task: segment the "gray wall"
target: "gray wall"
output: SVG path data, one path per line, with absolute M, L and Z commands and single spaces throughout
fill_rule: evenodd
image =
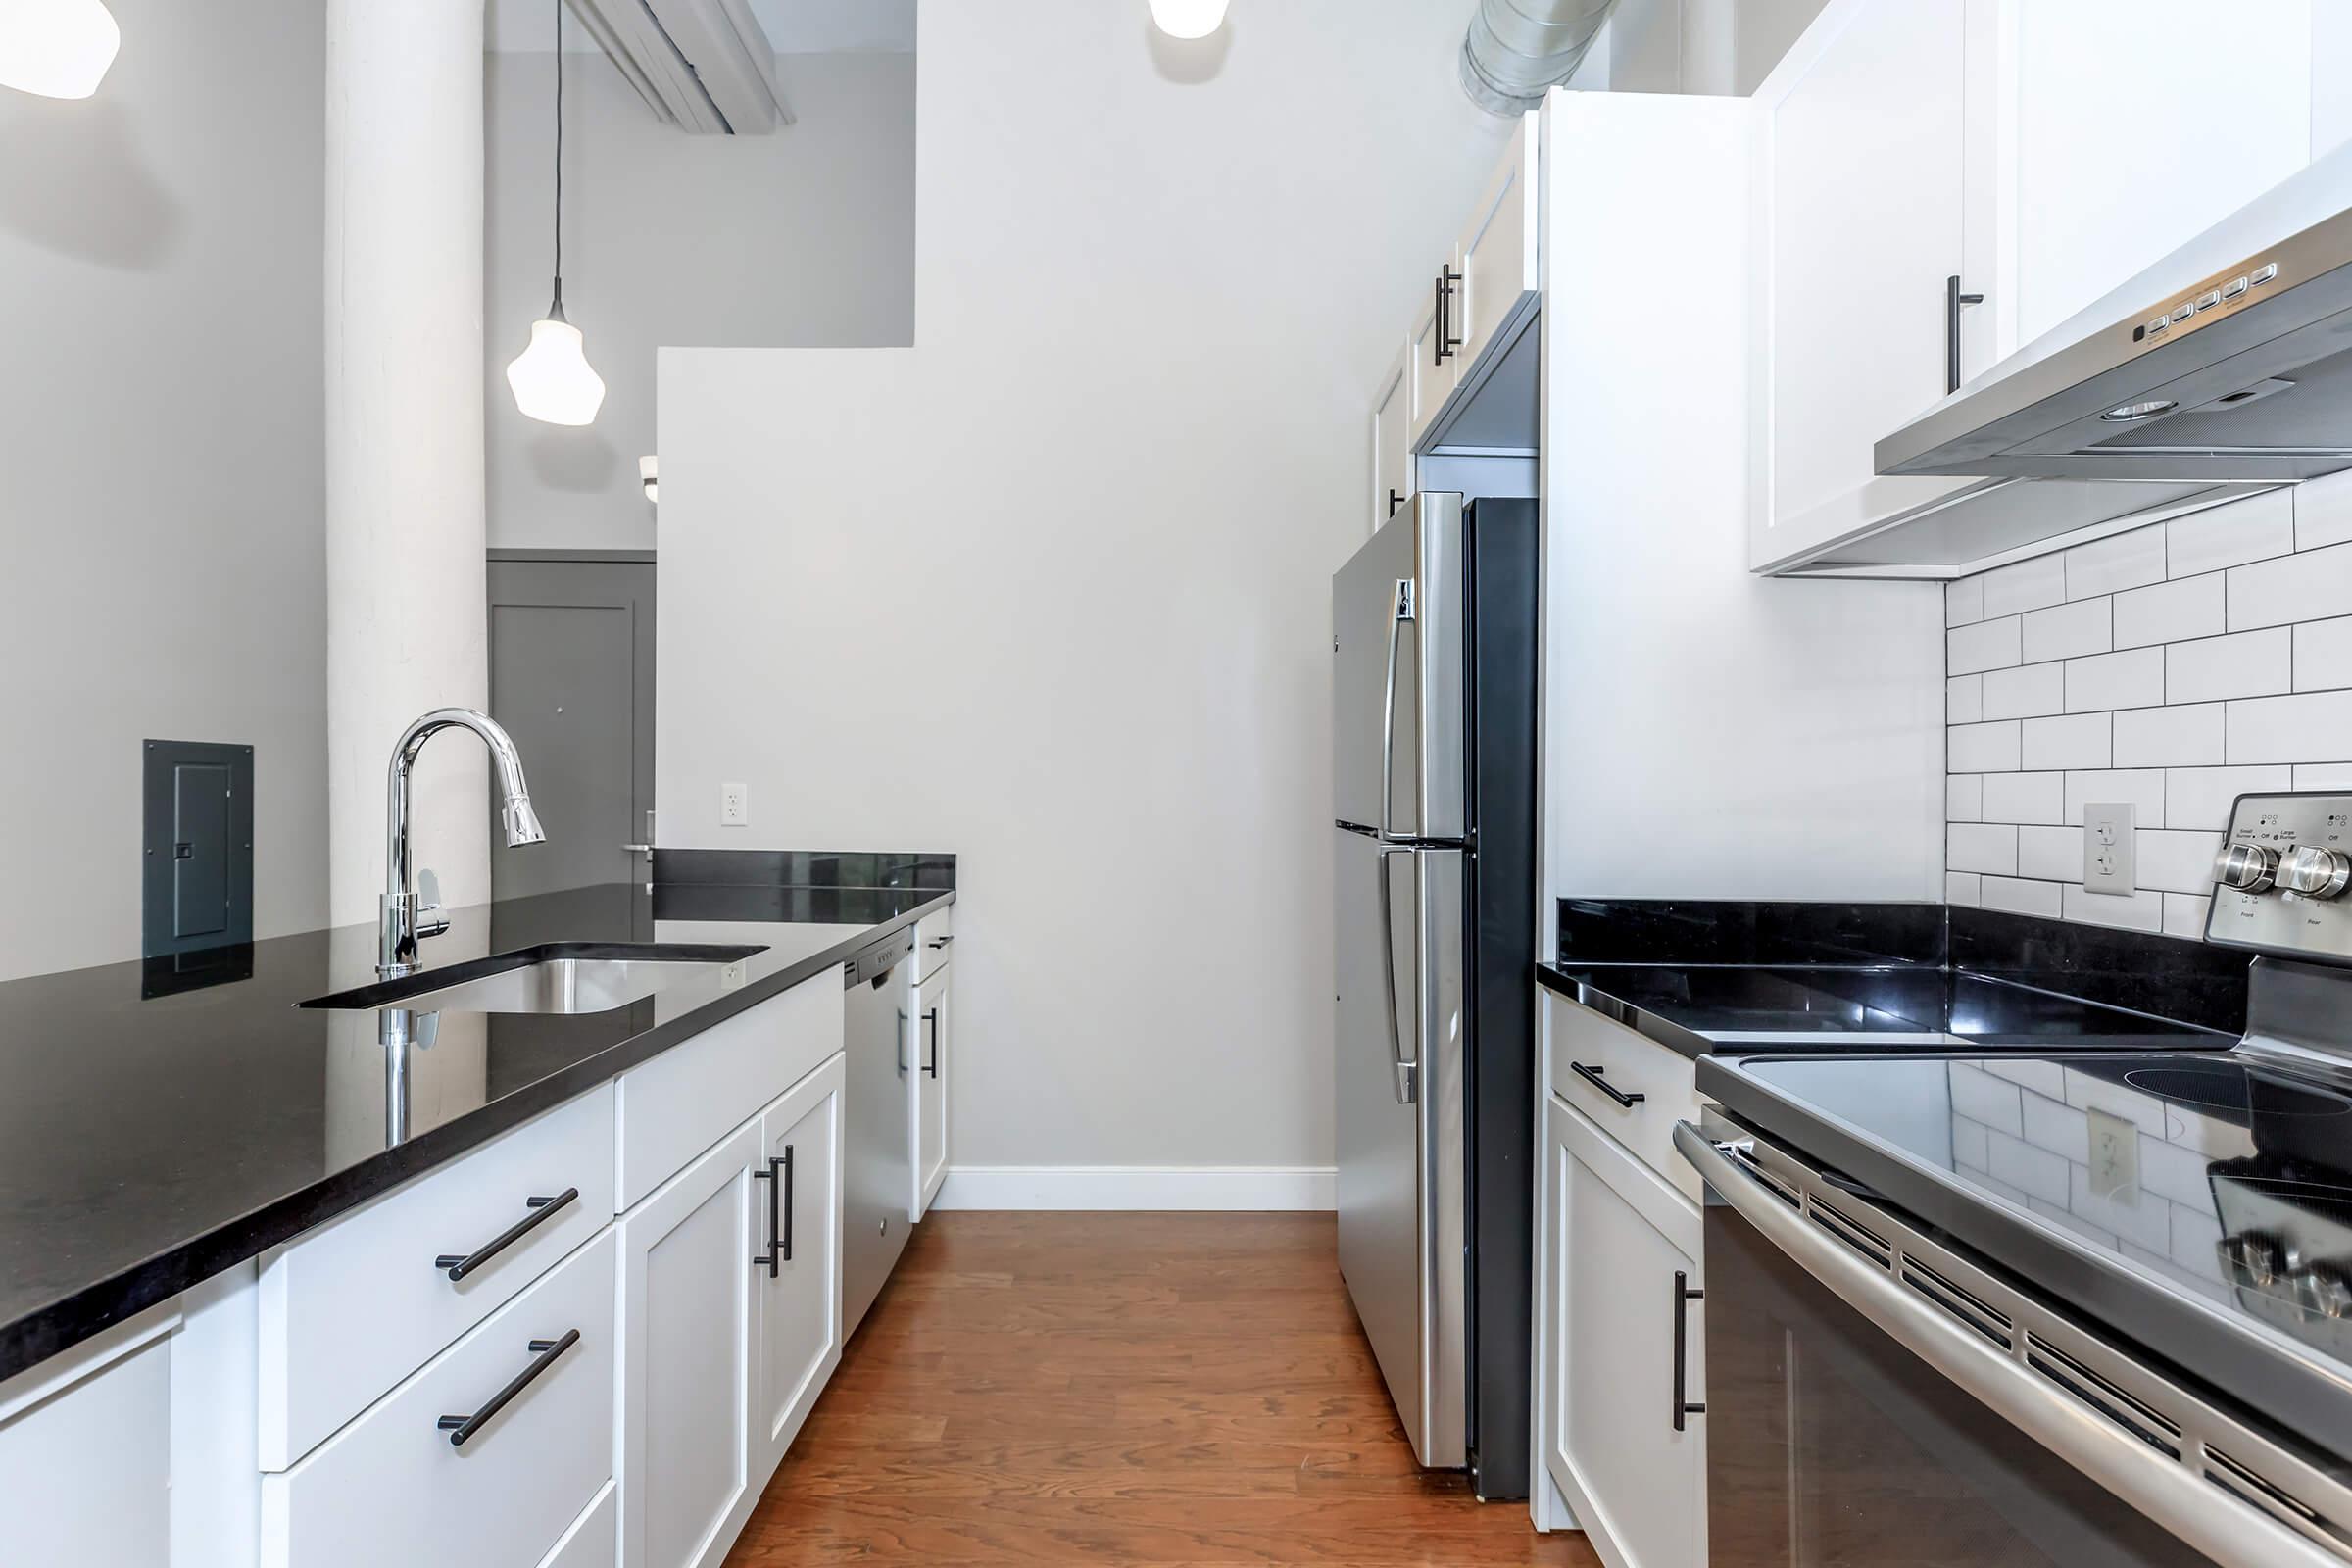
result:
M 549 303 L 554 54 L 493 53 L 487 63 L 487 405 L 489 542 L 498 547 L 647 548 L 655 543 L 653 512 L 638 487 L 637 458 L 655 451 L 654 352 L 663 345 L 882 346 L 910 343 L 913 327 L 915 56 L 907 53 L 791 56 L 781 62 L 798 123 L 765 137 L 695 137 L 660 124 L 602 53 L 566 53 L 564 210 L 565 307 L 609 391 L 596 424 L 577 430 L 536 423 L 516 412 L 503 372 Z
M 124 45 L 98 97 L 71 104 L 0 91 L 0 447 L 7 563 L 0 574 L 0 714 L 15 742 L 0 780 L 0 821 L 8 825 L 10 896 L 0 902 L 0 978 L 136 956 L 139 940 L 141 737 L 250 743 L 257 748 L 255 929 L 263 935 L 320 924 L 325 895 L 321 319 L 323 8 L 264 0 L 112 0 Z

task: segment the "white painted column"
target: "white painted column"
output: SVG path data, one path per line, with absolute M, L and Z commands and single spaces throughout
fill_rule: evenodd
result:
M 373 922 L 384 879 L 385 770 L 393 744 L 409 720 L 437 706 L 486 707 L 483 250 L 483 0 L 328 0 L 326 55 L 325 426 L 330 914 L 335 923 Z M 471 736 L 451 732 L 427 745 L 414 779 L 413 862 L 439 872 L 446 904 L 470 904 L 488 897 L 488 778 L 483 749 Z

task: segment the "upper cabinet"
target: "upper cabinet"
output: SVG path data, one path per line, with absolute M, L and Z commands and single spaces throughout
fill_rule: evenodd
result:
M 1763 117 L 1757 205 L 1755 461 L 1751 486 L 1751 565 L 1766 570 L 1946 499 L 1977 480 L 1876 476 L 1873 445 L 1949 391 L 2050 329 L 2297 170 L 2347 129 L 2312 90 L 2352 44 L 2309 0 L 2263 8 L 2258 26 L 2223 22 L 2209 4 L 2153 0 L 2122 9 L 2104 0 L 1833 0 L 1757 94 Z
M 1535 307 L 1540 285 L 1538 255 L 1539 196 L 1536 163 L 1541 137 L 1538 112 L 1524 116 L 1456 244 L 1452 270 L 1457 277 L 1448 318 L 1458 339 L 1459 384 L 1470 389 L 1491 363 L 1486 352 L 1511 335 Z
M 1372 460 L 1372 488 L 1367 532 L 1376 531 L 1414 491 L 1410 421 L 1409 365 L 1411 350 L 1404 348 L 1379 384 L 1371 420 Z

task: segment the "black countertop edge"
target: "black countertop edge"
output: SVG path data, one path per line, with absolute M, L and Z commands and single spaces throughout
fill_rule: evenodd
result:
M 950 889 L 902 913 L 619 1043 L 263 1206 L 217 1225 L 0 1326 L 0 1382 L 112 1326 L 428 1172 L 737 1014 L 824 972 L 870 944 L 956 901 Z
M 956 856 L 943 852 L 866 852 L 657 848 L 653 857 L 653 879 L 656 884 L 712 884 L 736 886 L 821 887 L 899 890 L 954 890 L 956 886 Z
M 1661 1045 L 1688 1058 L 1700 1058 L 1717 1049 L 1717 1043 L 1661 1015 L 1635 1006 L 1583 980 L 1572 977 L 1553 964 L 1539 962 L 1536 967 L 1540 985 Z
M 2016 1288 L 2070 1308 L 2177 1365 L 2229 1403 L 2247 1405 L 2243 1391 L 2258 1391 L 2263 1424 L 2284 1427 L 2340 1456 L 2352 1456 L 2352 1406 L 2339 1385 L 2292 1351 L 2131 1270 L 2129 1265 L 2067 1240 L 2059 1231 L 1994 1200 L 1965 1194 L 1951 1181 L 1835 1116 L 1783 1094 L 1744 1071 L 1738 1059 L 1715 1057 L 1698 1061 L 1695 1087 L 1747 1127 L 1784 1145 L 1809 1163 L 1824 1164 L 1871 1189 L 1893 1207 L 1986 1259 Z M 1981 1054 L 1962 1049 L 1904 1059 L 1971 1059 Z

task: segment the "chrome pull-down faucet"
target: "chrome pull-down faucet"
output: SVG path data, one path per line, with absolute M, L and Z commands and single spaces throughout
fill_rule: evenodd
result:
M 478 710 L 449 708 L 429 711 L 411 724 L 396 743 L 389 765 L 386 852 L 388 884 L 379 904 L 379 978 L 394 978 L 416 971 L 419 939 L 446 931 L 447 920 L 422 921 L 419 916 L 430 911 L 411 883 L 409 782 L 414 760 L 429 737 L 450 726 L 470 729 L 484 741 L 495 763 L 502 800 L 502 821 L 509 848 L 544 842 L 546 835 L 532 808 L 519 755 L 511 737 L 497 722 Z

